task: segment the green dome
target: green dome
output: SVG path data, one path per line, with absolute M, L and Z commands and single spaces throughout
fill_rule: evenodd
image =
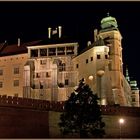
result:
M 118 27 L 117 22 L 115 18 L 108 15 L 108 16 L 102 19 L 101 22 L 101 28 L 104 29 L 113 27 L 117 28 Z

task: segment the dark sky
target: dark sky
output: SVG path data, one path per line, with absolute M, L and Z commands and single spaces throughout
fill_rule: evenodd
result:
M 78 41 L 82 44 L 87 42 L 89 40 L 93 41 L 93 30 L 96 28 L 100 29 L 100 22 L 102 18 L 106 16 L 109 10 L 111 16 L 115 17 L 118 23 L 119 29 L 123 37 L 122 43 L 123 51 L 123 56 L 124 66 L 128 65 L 130 76 L 137 80 L 140 87 L 140 64 L 139 60 L 140 56 L 140 13 L 140 2 L 80 2 L 49 2 L 0 2 L 0 42 L 6 40 L 9 42 L 16 42 L 18 37 L 20 37 L 22 41 L 32 41 L 38 39 L 47 39 L 48 26 L 55 27 L 59 25 L 63 26 L 63 33 L 68 36 L 72 37 Z

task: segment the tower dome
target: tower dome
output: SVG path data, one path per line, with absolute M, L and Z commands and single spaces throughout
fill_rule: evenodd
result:
M 110 16 L 109 17 L 109 13 L 107 13 L 107 17 L 103 18 L 101 21 L 101 28 L 104 29 L 114 27 L 117 29 L 118 25 L 116 19 L 114 17 Z

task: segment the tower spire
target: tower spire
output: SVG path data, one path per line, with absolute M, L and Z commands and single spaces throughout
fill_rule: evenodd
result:
M 128 66 L 126 64 L 126 76 L 125 76 L 127 81 L 130 82 L 130 79 L 128 70 Z
M 108 18 L 110 15 L 109 10 L 107 13 Z

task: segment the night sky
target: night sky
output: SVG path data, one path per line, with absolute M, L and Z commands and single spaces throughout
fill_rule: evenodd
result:
M 124 66 L 128 65 L 130 77 L 138 81 L 139 86 L 140 88 L 140 64 L 139 60 L 140 56 L 140 13 L 140 2 L 94 2 L 96 1 L 90 2 L 46 2 L 39 2 L 0 2 L 0 42 L 7 40 L 9 44 L 17 42 L 17 38 L 20 37 L 23 42 L 36 40 L 41 39 L 47 39 L 48 31 L 48 27 L 56 27 L 59 25 L 63 26 L 62 32 L 69 37 L 77 40 L 80 44 L 80 49 L 84 48 L 87 41 L 89 40 L 93 41 L 93 32 L 95 28 L 100 29 L 100 23 L 101 19 L 107 15 L 107 12 L 109 12 L 111 16 L 115 17 L 118 23 L 119 29 L 123 37 L 122 43 L 123 51 L 123 58 Z

